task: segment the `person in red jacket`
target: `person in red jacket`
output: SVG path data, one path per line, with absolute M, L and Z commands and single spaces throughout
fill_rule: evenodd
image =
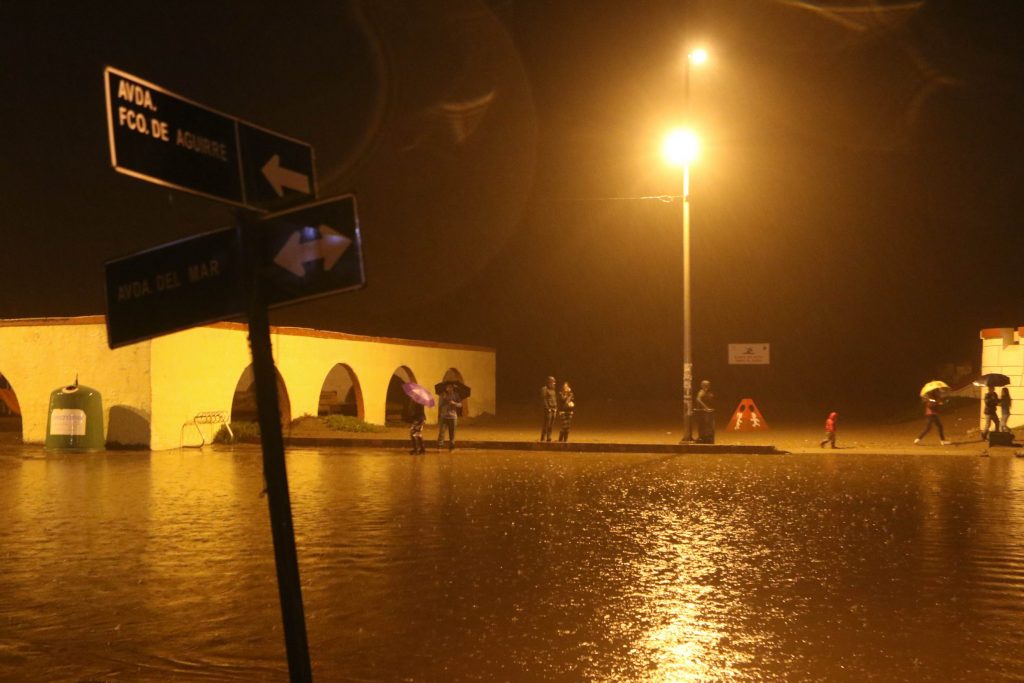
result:
M 927 418 L 927 422 L 924 429 L 918 437 L 914 440 L 914 444 L 919 444 L 923 438 L 927 435 L 933 424 L 938 428 L 941 445 L 951 445 L 952 442 L 945 439 L 943 426 L 939 414 L 945 404 L 941 390 L 933 390 L 924 397 L 925 403 L 925 413 Z
M 824 448 L 827 443 L 830 443 L 833 449 L 837 448 L 836 443 L 836 424 L 838 413 L 833 411 L 829 415 L 825 423 L 825 438 L 820 443 L 820 447 Z

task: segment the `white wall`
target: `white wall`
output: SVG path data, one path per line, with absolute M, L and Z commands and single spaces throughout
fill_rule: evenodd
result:
M 199 412 L 222 411 L 230 415 L 236 383 L 251 362 L 245 325 L 224 323 L 194 328 L 114 350 L 108 348 L 103 316 L 81 318 L 0 320 L 0 372 L 8 379 L 21 404 L 24 441 L 44 442 L 50 392 L 73 382 L 77 371 L 81 383 L 99 391 L 103 399 L 107 443 L 140 444 L 159 450 L 179 447 L 183 426 Z M 468 403 L 468 415 L 496 412 L 494 349 L 359 336 L 297 328 L 272 328 L 272 349 L 291 404 L 291 416 L 316 415 L 321 387 L 335 364 L 346 363 L 355 374 L 362 394 L 366 422 L 384 424 L 386 390 L 393 372 L 402 365 L 410 368 L 418 382 L 432 388 L 450 368 L 456 368 L 474 392 Z M 208 442 L 219 425 L 201 427 Z M 185 443 L 198 442 L 198 436 L 192 428 L 186 434 Z M 436 411 L 429 411 L 428 418 L 436 419 Z

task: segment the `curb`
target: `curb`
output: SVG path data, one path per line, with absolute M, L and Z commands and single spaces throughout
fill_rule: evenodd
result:
M 711 454 L 744 454 L 783 455 L 788 453 L 770 445 L 688 444 L 647 444 L 572 442 L 565 443 L 551 442 L 490 441 L 466 440 L 457 442 L 455 450 L 508 450 L 544 452 L 625 453 Z M 409 448 L 409 439 L 289 437 L 285 439 L 285 445 L 291 447 L 329 447 L 346 448 L 353 447 L 399 449 Z M 428 452 L 439 450 L 431 444 L 427 446 Z

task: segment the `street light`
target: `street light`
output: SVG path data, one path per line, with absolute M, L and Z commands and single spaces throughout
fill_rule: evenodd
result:
M 667 161 L 671 164 L 683 168 L 683 277 L 683 373 L 684 407 L 683 434 L 680 443 L 692 443 L 693 386 L 692 363 L 691 322 L 690 210 L 689 203 L 689 170 L 699 151 L 699 141 L 692 131 L 677 130 L 670 133 L 665 140 L 663 151 Z M 703 48 L 697 48 L 688 53 L 686 62 L 684 86 L 684 114 L 689 126 L 690 73 L 692 65 L 706 63 L 709 54 Z
M 663 151 L 666 161 L 672 165 L 683 167 L 683 192 L 682 196 L 683 214 L 683 360 L 684 415 L 682 443 L 692 442 L 692 350 L 691 346 L 690 235 L 689 178 L 690 164 L 696 159 L 699 149 L 699 142 L 695 134 L 690 131 L 678 130 L 670 133 L 666 136 L 663 146 Z

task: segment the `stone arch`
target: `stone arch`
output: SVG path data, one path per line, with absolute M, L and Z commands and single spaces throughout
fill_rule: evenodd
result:
M 450 367 L 445 373 L 442 379 L 442 382 L 449 382 L 449 381 L 465 383 L 462 373 L 456 368 Z M 470 398 L 466 398 L 460 401 L 462 407 L 458 409 L 458 413 L 459 417 L 469 414 L 469 404 Z
M 22 433 L 22 426 L 21 407 L 14 389 L 4 375 L 0 372 L 0 432 L 6 432 L 17 433 L 20 437 Z
M 235 388 L 231 410 L 231 422 L 258 422 L 258 411 L 256 402 L 254 374 L 251 363 L 241 374 Z M 282 426 L 286 427 L 290 424 L 291 418 L 290 401 L 287 390 L 280 372 L 275 368 L 279 408 L 281 417 Z
M 402 385 L 411 382 L 416 382 L 415 376 L 411 369 L 403 365 L 395 369 L 389 381 L 385 399 L 385 422 L 402 422 L 402 416 L 410 400 L 403 390 Z
M 349 365 L 342 363 L 336 363 L 325 378 L 321 387 L 318 405 L 318 415 L 340 414 L 353 416 L 365 420 L 365 415 L 362 390 L 357 376 Z

